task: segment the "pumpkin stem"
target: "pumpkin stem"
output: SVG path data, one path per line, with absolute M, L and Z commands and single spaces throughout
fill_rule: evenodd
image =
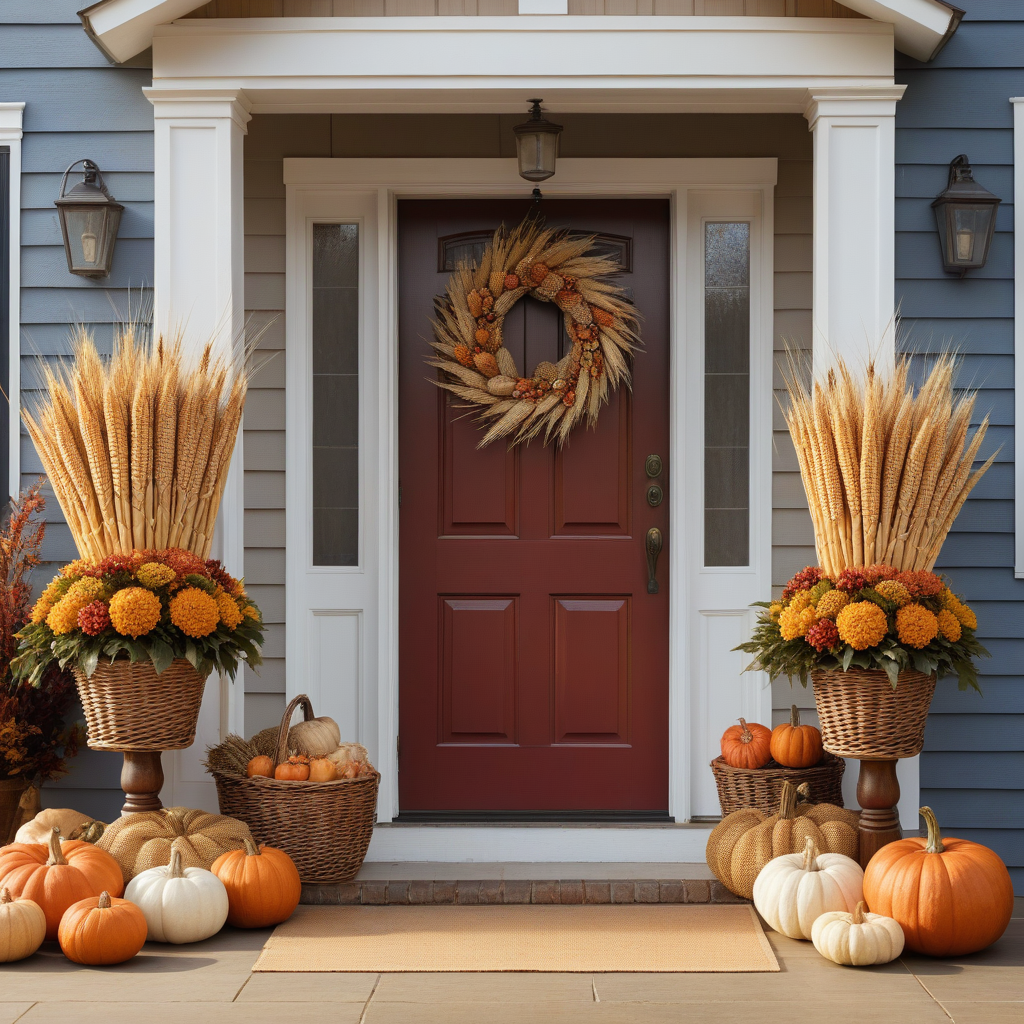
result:
M 7 904 L 13 902 L 13 899 L 8 888 L 0 888 L 0 904 Z
M 796 816 L 797 794 L 797 790 L 787 779 L 783 782 L 780 800 L 779 819 L 791 819 Z
M 867 909 L 865 901 L 861 900 L 858 903 L 852 914 L 852 918 L 851 923 L 859 925 L 864 923 L 864 915 Z
M 170 863 L 167 878 L 179 878 L 183 877 L 180 848 L 176 842 L 172 846 Z
M 801 723 L 799 709 L 794 703 L 791 707 L 791 717 L 790 721 L 791 727 L 796 728 L 800 727 Z
M 65 865 L 68 863 L 61 850 L 60 835 L 60 829 L 56 826 L 52 828 L 49 838 L 49 856 L 47 862 L 47 866 L 60 865 Z
M 749 729 L 744 718 L 740 717 L 738 720 L 741 726 L 740 742 L 744 744 L 749 744 L 753 739 L 753 735 Z
M 940 853 L 945 852 L 940 829 L 934 810 L 927 806 L 919 808 L 919 814 L 924 818 L 927 828 L 927 843 L 925 849 L 927 853 Z
M 812 837 L 808 836 L 805 842 L 805 846 L 803 852 L 803 870 L 808 871 L 819 871 L 817 860 L 819 852 Z
M 98 898 L 97 909 L 110 909 L 111 905 L 111 898 L 108 891 L 103 890 Z
M 245 851 L 247 856 L 260 856 L 261 852 L 252 839 L 245 837 L 243 840 Z

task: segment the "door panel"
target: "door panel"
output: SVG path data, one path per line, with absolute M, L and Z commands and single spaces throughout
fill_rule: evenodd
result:
M 621 389 L 602 411 L 596 431 L 578 428 L 562 451 L 535 441 L 510 452 L 499 442 L 481 450 L 473 413 L 433 384 L 426 365 L 433 297 L 446 285 L 445 258 L 501 224 L 515 225 L 531 210 L 529 200 L 400 201 L 399 205 L 400 659 L 400 816 L 493 812 L 529 818 L 531 812 L 668 815 L 668 551 L 659 559 L 659 594 L 647 593 L 646 530 L 655 525 L 668 537 L 668 502 L 648 507 L 645 458 L 658 453 L 668 467 L 669 208 L 662 200 L 549 200 L 542 207 L 549 224 L 602 235 L 630 258 L 631 271 L 620 278 L 643 314 L 644 351 L 635 358 L 633 394 Z M 504 322 L 505 342 L 521 372 L 561 357 L 565 338 L 557 308 L 528 298 L 517 303 Z

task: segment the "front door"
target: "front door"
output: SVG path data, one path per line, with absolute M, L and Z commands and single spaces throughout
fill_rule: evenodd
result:
M 503 441 L 478 450 L 481 431 L 471 412 L 431 381 L 435 372 L 426 365 L 433 302 L 460 258 L 477 256 L 498 224 L 517 225 L 533 206 L 528 200 L 412 200 L 399 202 L 400 659 L 399 802 L 401 820 L 574 819 L 668 820 L 668 645 L 669 307 L 670 214 L 668 200 L 544 199 L 541 211 L 548 224 L 595 236 L 625 267 L 620 279 L 640 311 L 643 349 L 634 359 L 632 393 L 621 388 L 601 411 L 596 431 L 578 427 L 562 450 L 536 441 L 508 450 Z M 566 340 L 560 312 L 552 305 L 526 297 L 505 319 L 504 341 L 520 369 L 561 358 Z M 651 527 L 661 531 L 665 544 L 654 570 L 658 593 L 651 593 L 646 537 Z

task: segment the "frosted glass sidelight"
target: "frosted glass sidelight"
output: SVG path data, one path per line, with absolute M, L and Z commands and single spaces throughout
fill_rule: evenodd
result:
M 704 250 L 704 564 L 708 566 L 744 566 L 749 564 L 749 433 L 750 381 L 749 376 L 750 336 L 750 225 L 746 222 L 710 222 L 705 224 Z
M 313 565 L 325 566 L 353 566 L 358 564 L 359 515 L 358 432 L 359 413 L 358 380 L 359 303 L 358 286 L 359 229 L 357 224 L 325 224 L 313 224 L 312 299 L 312 359 Z

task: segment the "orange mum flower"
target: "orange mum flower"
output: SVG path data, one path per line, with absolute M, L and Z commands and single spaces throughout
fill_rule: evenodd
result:
M 886 614 L 876 604 L 866 601 L 850 603 L 837 614 L 836 623 L 840 637 L 845 643 L 857 650 L 862 650 L 876 646 L 888 632 L 888 620 Z
M 186 587 L 177 593 L 170 603 L 170 615 L 172 623 L 188 635 L 197 638 L 206 637 L 216 629 L 220 621 L 220 610 L 214 597 L 195 587 Z
M 215 596 L 220 621 L 229 629 L 234 630 L 244 617 L 235 600 L 226 593 L 222 592 Z
M 937 636 L 939 629 L 938 620 L 934 613 L 921 605 L 913 603 L 902 608 L 897 612 L 896 621 L 897 633 L 901 642 L 919 649 L 926 646 Z
M 955 643 L 961 638 L 962 632 L 961 624 L 953 612 L 947 609 L 942 609 L 937 616 L 937 620 L 939 633 L 942 637 L 950 642 Z
M 127 587 L 114 594 L 110 601 L 109 612 L 112 625 L 119 634 L 135 638 L 146 634 L 156 626 L 160 619 L 162 612 L 161 600 L 152 592 L 142 587 Z

